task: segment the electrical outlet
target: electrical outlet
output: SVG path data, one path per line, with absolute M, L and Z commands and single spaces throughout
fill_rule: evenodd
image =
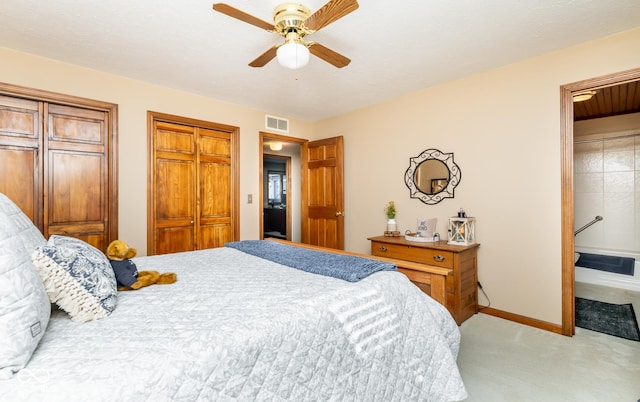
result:
M 252 194 L 248 194 L 248 204 L 252 204 Z

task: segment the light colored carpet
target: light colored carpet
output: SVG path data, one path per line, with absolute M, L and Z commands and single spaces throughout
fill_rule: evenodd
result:
M 462 339 L 458 362 L 469 396 L 467 401 L 513 402 L 526 401 L 565 402 L 578 401 L 582 402 L 621 401 L 635 402 L 640 400 L 640 343 L 578 328 L 574 337 L 567 337 L 480 313 L 464 322 L 461 327 Z

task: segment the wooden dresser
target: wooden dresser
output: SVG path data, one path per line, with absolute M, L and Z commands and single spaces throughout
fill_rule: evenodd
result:
M 477 250 L 480 244 L 474 244 L 466 246 L 450 245 L 444 240 L 432 243 L 410 242 L 401 237 L 376 236 L 367 239 L 371 241 L 371 251 L 372 255 L 415 262 L 452 269 L 453 273 L 446 278 L 446 286 L 445 305 L 459 325 L 478 311 L 477 296 Z M 417 286 L 424 292 L 431 295 L 431 286 L 429 282 L 423 279 L 424 275 L 421 271 L 399 267 L 398 270 L 403 273 Z

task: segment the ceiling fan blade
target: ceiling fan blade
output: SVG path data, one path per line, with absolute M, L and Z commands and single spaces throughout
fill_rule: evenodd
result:
M 251 15 L 243 11 L 237 9 L 224 3 L 214 3 L 213 8 L 214 10 L 247 23 L 266 30 L 271 31 L 275 29 L 273 24 Z
M 333 65 L 338 68 L 346 67 L 351 61 L 350 59 L 326 47 L 315 42 L 310 42 L 309 47 L 310 53 L 323 60 Z
M 335 21 L 343 17 L 353 11 L 357 9 L 359 5 L 356 0 L 331 0 L 323 6 L 305 20 L 305 25 L 309 30 L 317 31 Z
M 275 58 L 277 54 L 277 50 L 280 45 L 275 45 L 259 56 L 249 64 L 249 66 L 254 67 L 262 67 Z

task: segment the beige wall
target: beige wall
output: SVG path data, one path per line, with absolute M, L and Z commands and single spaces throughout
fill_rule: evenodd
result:
M 367 237 L 381 234 L 385 227 L 384 205 L 390 200 L 396 201 L 400 230 L 413 229 L 415 218 L 438 217 L 438 232 L 445 234 L 447 219 L 461 207 L 478 220 L 477 236 L 481 244 L 479 259 L 479 278 L 491 298 L 492 307 L 557 324 L 561 322 L 561 299 L 559 87 L 564 84 L 640 66 L 640 29 L 631 31 L 431 88 L 342 116 L 315 123 L 291 120 L 291 137 L 320 138 L 338 135 L 345 136 L 346 250 L 369 252 Z M 258 194 L 258 132 L 264 128 L 264 111 L 256 110 L 0 48 L 0 81 L 110 102 L 119 104 L 120 236 L 143 251 L 146 246 L 146 158 L 146 111 L 151 110 L 238 126 L 241 130 L 241 239 L 258 238 L 258 204 L 246 205 L 246 193 Z M 429 147 L 455 153 L 455 159 L 462 171 L 462 179 L 454 197 L 431 207 L 411 198 L 402 178 L 410 160 Z
M 314 137 L 345 134 L 345 177 L 346 249 L 359 252 L 369 252 L 367 237 L 382 234 L 385 226 L 384 206 L 387 201 L 395 200 L 398 212 L 396 218 L 400 230 L 413 229 L 417 217 L 438 217 L 438 232 L 446 234 L 447 220 L 461 207 L 477 219 L 477 235 L 481 246 L 479 250 L 479 279 L 491 299 L 491 307 L 557 324 L 561 324 L 561 264 L 560 85 L 629 69 L 640 67 L 640 29 L 631 31 L 431 88 L 342 116 L 316 123 Z M 435 148 L 455 154 L 455 162 L 461 167 L 462 177 L 454 197 L 432 207 L 410 198 L 403 176 L 411 158 L 428 148 Z
M 265 131 L 264 115 L 270 111 L 262 111 L 124 78 L 7 49 L 0 47 L 0 81 L 6 83 L 73 95 L 118 104 L 119 144 L 119 237 L 138 249 L 141 255 L 146 251 L 146 222 L 147 160 L 145 156 L 147 148 L 147 111 L 154 111 L 210 121 L 240 127 L 240 235 L 242 239 L 259 239 L 259 203 L 255 201 L 259 193 L 259 131 Z M 312 132 L 312 123 L 291 119 L 290 123 L 291 131 L 290 135 L 308 139 Z M 254 194 L 254 204 L 247 204 L 248 193 Z

